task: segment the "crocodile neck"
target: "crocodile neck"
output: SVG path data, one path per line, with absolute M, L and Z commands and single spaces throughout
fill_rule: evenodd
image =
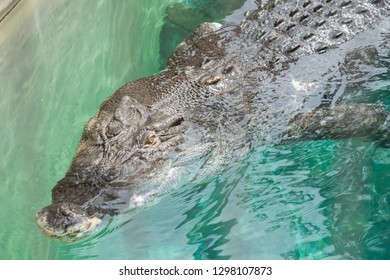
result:
M 170 77 L 172 83 L 178 90 L 170 98 L 166 96 L 160 100 L 165 99 L 164 106 L 157 99 L 154 108 L 167 109 L 169 113 L 176 112 L 176 106 L 165 106 L 173 101 L 183 101 L 187 106 L 185 110 L 191 107 L 191 103 L 198 105 L 211 96 L 227 93 L 237 88 L 257 88 L 269 85 L 277 77 L 304 56 L 331 52 L 360 33 L 376 26 L 381 19 L 390 15 L 390 4 L 388 0 L 378 1 L 359 0 L 355 1 L 327 0 L 317 1 L 303 0 L 295 1 L 271 0 L 259 5 L 257 10 L 247 12 L 241 24 L 237 26 L 227 25 L 215 31 L 211 30 L 196 31 L 183 43 L 178 47 L 168 63 L 167 73 L 177 73 Z M 196 99 L 200 102 L 191 102 Z

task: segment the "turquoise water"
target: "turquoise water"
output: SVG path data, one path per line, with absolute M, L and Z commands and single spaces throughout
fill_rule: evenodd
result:
M 0 259 L 390 259 L 390 150 L 377 148 L 363 139 L 352 139 L 341 141 L 313 141 L 280 146 L 260 147 L 238 162 L 232 162 L 226 170 L 211 178 L 204 178 L 200 175 L 164 196 L 152 205 L 138 208 L 117 217 L 99 233 L 79 242 L 68 244 L 49 239 L 39 232 L 35 224 L 34 213 L 51 201 L 50 189 L 66 172 L 85 123 L 93 115 L 102 101 L 124 83 L 158 71 L 162 60 L 160 46 L 174 34 L 168 32 L 160 38 L 160 30 L 176 31 L 165 27 L 164 15 L 171 0 L 61 1 L 32 0 L 22 2 L 0 25 L 0 81 L 1 87 L 0 110 L 0 155 Z M 385 76 L 367 85 L 366 90 L 359 98 L 380 102 L 389 108 L 389 77 Z M 202 17 L 206 15 L 198 1 L 188 1 Z

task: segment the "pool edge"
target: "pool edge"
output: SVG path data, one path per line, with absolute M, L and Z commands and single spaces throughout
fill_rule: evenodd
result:
M 21 0 L 0 0 L 0 22 L 10 13 Z

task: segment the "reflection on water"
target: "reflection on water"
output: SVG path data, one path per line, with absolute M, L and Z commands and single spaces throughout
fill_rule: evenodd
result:
M 104 98 L 125 82 L 156 72 L 159 66 L 159 51 L 160 33 L 166 8 L 171 1 L 66 1 L 23 0 L 14 13 L 0 24 L 0 80 L 1 86 L 0 110 L 2 139 L 0 143 L 0 208 L 0 259 L 307 259 L 389 259 L 390 233 L 390 150 L 377 148 L 365 139 L 353 139 L 342 141 L 312 141 L 279 146 L 262 146 L 228 164 L 226 169 L 209 177 L 199 175 L 159 199 L 155 204 L 139 207 L 122 214 L 103 226 L 99 233 L 79 242 L 67 244 L 46 238 L 35 226 L 34 213 L 50 201 L 50 189 L 64 174 L 71 160 L 83 126 L 94 113 Z M 382 73 L 373 77 L 360 91 L 345 97 L 363 102 L 380 102 L 389 107 L 389 76 Z

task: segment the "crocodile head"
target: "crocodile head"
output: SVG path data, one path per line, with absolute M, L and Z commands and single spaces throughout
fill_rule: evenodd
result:
M 94 117 L 89 120 L 85 127 L 74 157 L 70 167 L 64 178 L 60 180 L 52 190 L 52 204 L 44 208 L 36 214 L 37 223 L 44 233 L 55 238 L 66 239 L 74 239 L 93 229 L 105 215 L 111 216 L 131 206 L 132 197 L 137 196 L 145 186 L 153 184 L 164 179 L 164 174 L 178 153 L 183 142 L 186 127 L 184 118 L 178 113 L 173 112 L 169 114 L 165 111 L 153 107 L 162 89 L 156 81 L 160 77 L 148 77 L 141 80 L 125 85 L 103 103 Z

